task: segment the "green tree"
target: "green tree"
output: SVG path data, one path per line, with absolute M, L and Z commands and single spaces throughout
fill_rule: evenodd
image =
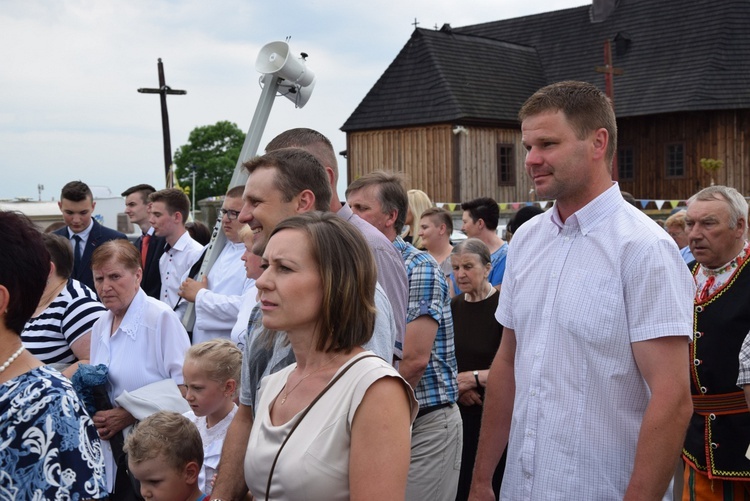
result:
M 234 123 L 227 121 L 219 121 L 215 125 L 199 126 L 192 130 L 187 143 L 176 150 L 173 161 L 176 166 L 176 177 L 182 187 L 192 187 L 193 175 L 192 165 L 196 167 L 196 202 L 207 197 L 224 195 L 227 190 L 246 135 Z

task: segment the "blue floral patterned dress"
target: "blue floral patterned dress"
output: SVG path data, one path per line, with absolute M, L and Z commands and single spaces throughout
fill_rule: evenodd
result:
M 93 423 L 67 379 L 51 367 L 44 366 L 34 369 L 0 385 L 0 500 L 70 500 L 99 499 L 107 496 L 101 445 Z

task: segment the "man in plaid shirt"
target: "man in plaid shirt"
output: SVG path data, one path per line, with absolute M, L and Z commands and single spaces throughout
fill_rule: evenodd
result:
M 404 259 L 409 283 L 409 292 L 403 358 L 399 365 L 399 372 L 413 387 L 420 404 L 420 410 L 412 428 L 412 455 L 407 486 L 406 500 L 437 500 L 454 501 L 457 489 L 462 447 L 462 422 L 456 402 L 458 391 L 453 327 L 448 286 L 437 262 L 427 253 L 418 250 L 399 236 L 405 222 L 408 203 L 407 192 L 400 177 L 382 172 L 374 172 L 358 178 L 347 188 L 346 197 L 353 212 L 369 222 L 391 240 Z

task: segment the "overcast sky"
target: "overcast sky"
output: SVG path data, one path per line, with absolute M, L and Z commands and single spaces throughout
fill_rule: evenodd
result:
M 37 197 L 37 184 L 44 184 L 43 200 L 57 199 L 64 183 L 77 178 L 93 186 L 107 186 L 117 195 L 131 185 L 146 182 L 164 188 L 161 119 L 158 95 L 138 94 L 138 87 L 158 87 L 157 58 L 164 60 L 167 85 L 189 93 L 168 98 L 172 150 L 185 143 L 192 128 L 228 119 L 247 132 L 261 92 L 254 63 L 262 45 L 289 37 L 293 54 L 309 53 L 308 66 L 318 77 L 310 102 L 300 110 L 285 98 L 276 98 L 260 147 L 286 128 L 305 126 L 319 130 L 331 139 L 337 151 L 345 150 L 345 134 L 338 130 L 405 44 L 414 29 L 414 18 L 423 29 L 448 23 L 456 27 L 589 4 L 591 0 L 380 0 L 365 2 L 335 0 L 268 2 L 245 0 L 98 0 L 0 0 L 0 198 Z

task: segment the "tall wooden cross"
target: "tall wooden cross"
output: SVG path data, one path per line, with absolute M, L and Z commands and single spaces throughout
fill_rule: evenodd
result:
M 137 92 L 141 93 L 160 94 L 163 137 L 166 187 L 173 187 L 174 183 L 171 168 L 172 162 L 169 123 L 166 98 L 167 95 L 184 95 L 188 92 L 184 90 L 174 90 L 166 85 L 162 60 L 158 58 L 158 68 L 159 88 L 139 88 Z
M 612 104 L 612 105 L 614 111 L 614 90 L 613 83 L 614 75 L 621 75 L 624 73 L 622 69 L 615 68 L 612 63 L 611 44 L 608 38 L 604 43 L 604 66 L 596 66 L 595 71 L 600 73 L 604 73 L 605 81 L 605 92 Z M 619 178 L 617 162 L 617 155 L 616 151 L 612 161 L 612 177 L 615 182 Z

